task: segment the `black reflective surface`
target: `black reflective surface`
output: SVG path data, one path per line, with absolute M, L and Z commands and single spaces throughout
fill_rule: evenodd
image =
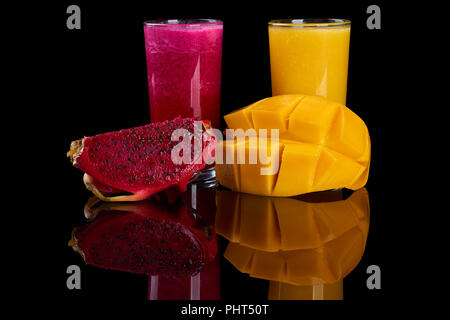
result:
M 266 197 L 234 192 L 210 183 L 206 184 L 191 184 L 186 192 L 181 193 L 173 190 L 162 192 L 145 201 L 124 203 L 102 202 L 94 197 L 90 198 L 80 212 L 81 222 L 68 235 L 67 260 L 75 262 L 82 268 L 84 275 L 84 295 L 97 294 L 107 295 L 111 294 L 153 300 L 206 300 L 233 299 L 246 292 L 257 298 L 275 300 L 342 300 L 347 289 L 344 280 L 358 265 L 364 254 L 369 227 L 370 211 L 368 191 L 364 188 L 356 191 L 336 190 L 315 193 L 288 198 Z

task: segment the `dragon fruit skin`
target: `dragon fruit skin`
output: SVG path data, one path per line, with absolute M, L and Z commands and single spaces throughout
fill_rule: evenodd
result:
M 90 186 L 91 185 L 95 186 L 96 189 L 103 194 L 107 195 L 114 194 L 122 193 L 123 191 L 101 183 L 97 180 L 91 176 L 85 173 L 83 177 L 83 181 L 86 186 Z
M 74 229 L 69 244 L 76 251 L 82 255 L 86 263 L 103 268 L 150 275 L 162 275 L 171 277 L 190 276 L 199 273 L 207 262 L 213 260 L 217 253 L 217 238 L 215 233 L 208 234 L 202 229 L 196 227 L 197 222 L 191 214 L 189 214 L 185 205 L 165 206 L 147 200 L 133 203 L 104 203 L 95 210 L 101 211 L 88 224 Z
M 96 196 L 105 201 L 137 201 L 142 200 L 155 193 L 173 186 L 183 191 L 194 173 L 205 168 L 206 164 L 210 159 L 199 159 L 205 155 L 214 156 L 216 141 L 204 130 L 194 130 L 194 118 L 179 118 L 119 131 L 101 134 L 72 142 L 68 155 L 71 159 L 74 166 L 85 172 L 84 181 L 87 188 L 93 192 Z M 190 163 L 175 164 L 171 158 L 172 148 L 177 145 L 180 141 L 171 141 L 172 132 L 177 129 L 187 129 L 193 138 L 202 140 L 202 152 L 194 154 L 193 149 L 191 155 L 193 159 Z M 113 197 L 104 196 L 119 191 L 131 194 Z M 210 124 L 206 121 L 202 121 L 204 128 L 208 129 Z

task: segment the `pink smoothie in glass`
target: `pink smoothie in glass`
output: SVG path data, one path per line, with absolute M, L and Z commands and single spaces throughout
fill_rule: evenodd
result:
M 220 128 L 220 102 L 221 80 L 222 48 L 223 23 L 218 20 L 200 19 L 198 20 L 156 20 L 144 22 L 144 29 L 147 63 L 147 69 L 150 105 L 151 121 L 155 122 L 172 119 L 179 115 L 183 117 L 193 117 L 200 120 L 210 120 L 213 127 Z

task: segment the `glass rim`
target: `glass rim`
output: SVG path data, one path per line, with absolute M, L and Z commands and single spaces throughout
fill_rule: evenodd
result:
M 167 27 L 177 26 L 186 27 L 197 27 L 214 26 L 218 26 L 223 25 L 223 21 L 216 19 L 157 19 L 155 20 L 148 20 L 143 22 L 144 26 Z
M 338 27 L 348 27 L 351 25 L 351 21 L 347 19 L 322 18 L 308 18 L 306 19 L 284 19 L 272 20 L 268 22 L 269 26 L 280 27 L 289 27 L 310 28 L 315 28 Z

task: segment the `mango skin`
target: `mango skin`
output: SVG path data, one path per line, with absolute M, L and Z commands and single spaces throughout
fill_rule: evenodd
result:
M 287 197 L 301 194 L 338 188 L 360 189 L 367 183 L 370 165 L 371 149 L 369 131 L 363 120 L 345 106 L 318 96 L 296 95 L 282 95 L 263 99 L 229 114 L 224 117 L 229 129 L 256 129 L 267 129 L 268 154 L 279 153 L 278 171 L 271 175 L 260 175 L 260 169 L 272 166 L 277 167 L 275 163 L 264 164 L 260 159 L 254 164 L 225 163 L 225 156 L 220 160 L 216 158 L 216 179 L 224 186 L 233 190 L 257 195 Z M 221 148 L 224 156 L 227 149 L 234 149 L 235 156 L 241 149 L 248 157 L 249 151 L 255 148 L 249 141 L 256 139 L 264 143 L 264 139 L 260 137 L 249 137 L 239 143 L 235 140 L 226 140 L 219 142 L 217 148 Z M 270 129 L 279 129 L 279 144 L 276 148 L 270 147 Z

